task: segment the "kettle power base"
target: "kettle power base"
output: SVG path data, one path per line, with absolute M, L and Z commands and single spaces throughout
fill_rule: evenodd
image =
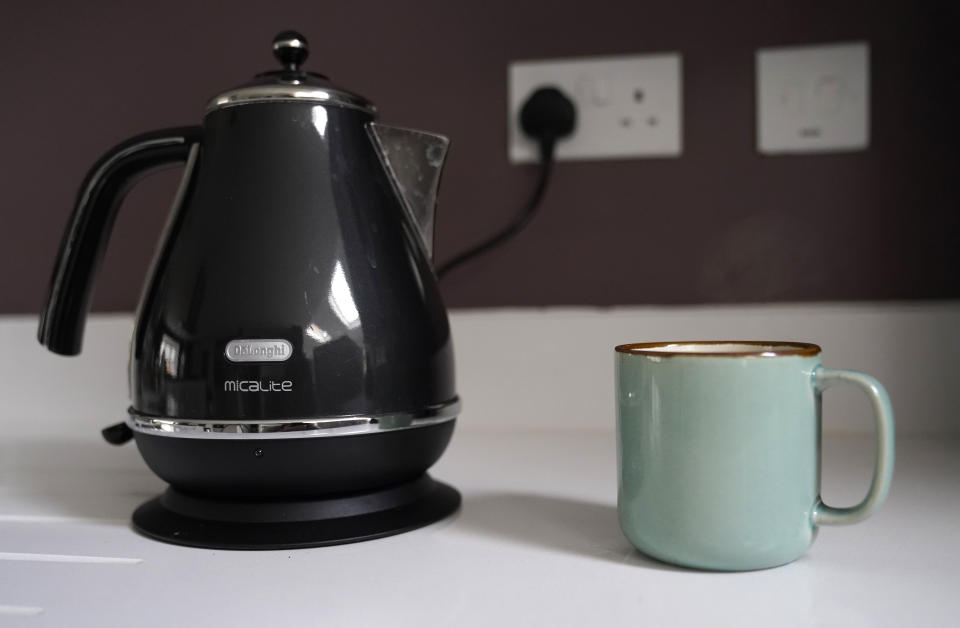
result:
M 247 550 L 270 550 L 315 547 L 356 542 L 398 534 L 441 520 L 457 510 L 461 501 L 459 491 L 424 474 L 416 480 L 379 490 L 325 498 L 281 501 L 235 501 L 204 498 L 183 493 L 171 487 L 163 494 L 141 505 L 133 514 L 133 526 L 136 531 L 150 538 L 173 544 L 214 549 Z

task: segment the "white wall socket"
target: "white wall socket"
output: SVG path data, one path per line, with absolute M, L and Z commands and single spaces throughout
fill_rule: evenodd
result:
M 844 44 L 760 49 L 757 53 L 757 150 L 765 154 L 819 152 L 866 149 L 869 144 L 869 47 L 865 42 Z
M 577 109 L 577 126 L 571 136 L 557 143 L 555 156 L 559 160 L 585 160 L 642 157 L 678 157 L 682 152 L 681 125 L 681 55 L 667 54 L 602 57 L 512 62 L 508 70 L 508 154 L 511 163 L 539 161 L 537 145 L 520 130 L 519 114 L 524 102 L 537 88 L 550 86 L 559 88 L 573 100 Z

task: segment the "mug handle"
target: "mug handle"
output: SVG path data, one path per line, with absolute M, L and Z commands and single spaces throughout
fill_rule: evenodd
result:
M 813 385 L 819 392 L 838 384 L 852 384 L 860 387 L 866 392 L 872 403 L 876 425 L 876 459 L 873 477 L 868 493 L 860 503 L 854 506 L 837 508 L 825 504 L 818 498 L 812 514 L 812 520 L 815 525 L 843 525 L 856 523 L 870 516 L 884 501 L 890 488 L 894 465 L 894 419 L 892 407 L 887 393 L 881 384 L 874 378 L 858 371 L 827 369 L 821 367 L 815 371 Z

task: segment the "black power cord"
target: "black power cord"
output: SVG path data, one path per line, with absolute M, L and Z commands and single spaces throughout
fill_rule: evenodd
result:
M 531 197 L 518 215 L 504 228 L 486 240 L 462 252 L 438 267 L 436 274 L 441 279 L 456 267 L 501 245 L 521 231 L 529 224 L 536 214 L 547 188 L 552 169 L 556 142 L 572 133 L 576 124 L 576 109 L 572 101 L 561 91 L 554 87 L 545 87 L 535 90 L 524 104 L 520 113 L 521 128 L 526 135 L 537 141 L 540 155 L 540 173 Z

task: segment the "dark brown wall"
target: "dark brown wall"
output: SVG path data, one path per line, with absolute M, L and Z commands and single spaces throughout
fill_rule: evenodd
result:
M 559 164 L 541 216 L 509 246 L 445 278 L 444 291 L 451 306 L 724 302 L 774 300 L 888 299 L 960 296 L 958 112 L 957 10 L 923 2 L 697 2 L 440 0 L 425 2 L 212 2 L 169 0 L 162 2 L 20 2 L 4 8 L 0 45 L 3 223 L 0 233 L 0 312 L 36 312 L 40 306 L 59 239 L 79 182 L 98 154 L 125 137 L 154 128 L 198 122 L 207 97 L 274 65 L 267 48 L 275 31 L 294 26 L 309 36 L 314 50 L 309 65 L 377 101 L 385 121 L 447 133 L 455 142 L 444 180 L 437 257 L 445 259 L 484 236 L 515 213 L 534 181 L 533 167 L 508 165 L 505 155 L 505 89 L 507 61 L 518 59 L 671 51 L 683 53 L 684 151 L 682 158 Z M 821 156 L 761 157 L 754 150 L 754 51 L 759 46 L 857 40 L 870 42 L 872 65 L 871 145 L 869 151 Z M 94 305 L 101 310 L 131 310 L 179 175 L 166 171 L 137 186 L 122 210 L 99 282 Z

